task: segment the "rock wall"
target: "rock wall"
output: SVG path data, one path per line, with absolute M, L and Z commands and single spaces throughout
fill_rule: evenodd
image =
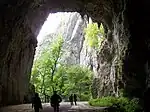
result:
M 36 55 L 37 57 L 40 51 L 41 51 L 44 46 L 48 45 L 47 41 L 48 42 L 51 42 L 61 35 L 62 36 L 64 41 L 62 49 L 63 53 L 63 55 L 61 59 L 62 62 L 68 64 L 72 65 L 73 64 L 80 64 L 80 56 L 83 45 L 84 39 L 84 28 L 86 27 L 87 23 L 87 19 L 85 16 L 84 20 L 79 13 L 76 12 L 72 13 L 60 13 L 58 15 L 56 14 L 52 16 L 57 16 L 59 15 L 61 19 L 58 24 L 56 30 L 52 33 L 50 32 L 46 34 L 43 38 L 41 42 L 39 42 L 37 49 Z
M 131 33 L 129 40 L 130 44 L 128 45 L 128 49 L 125 61 L 124 62 L 124 80 L 126 83 L 125 90 L 127 94 L 127 95 L 132 96 L 143 98 L 143 93 L 145 89 L 149 86 L 149 58 L 150 54 L 149 50 L 149 42 L 150 36 L 149 32 L 150 22 L 149 23 L 150 17 L 149 18 L 150 10 L 149 11 L 150 2 L 147 0 L 145 0 L 141 2 L 137 2 L 136 5 L 132 5 L 135 3 L 132 1 L 128 2 L 127 6 L 128 10 L 127 9 L 128 13 L 127 14 L 129 27 L 130 35 Z
M 65 63 L 70 64 L 80 64 L 80 56 L 83 45 L 84 39 L 84 28 L 85 28 L 87 24 L 86 21 L 87 23 L 87 19 L 86 17 L 84 18 L 83 19 L 79 13 L 75 13 L 72 18 L 71 21 L 67 21 L 69 22 L 65 25 L 68 25 L 68 28 L 66 29 L 64 29 L 64 34 L 62 35 L 66 38 L 64 40 L 65 42 L 63 47 L 65 48 L 65 53 L 63 57 L 65 58 L 63 59 Z
M 34 53 L 36 44 L 36 39 L 31 31 L 31 30 L 24 19 L 20 17 L 22 15 L 18 12 L 14 13 L 16 7 L 11 6 L 9 7 L 2 7 L 4 8 L 2 14 L 1 12 L 0 21 L 0 46 L 1 44 L 0 51 L 0 100 L 0 106 L 4 105 L 22 103 L 24 96 L 26 93 L 28 89 L 28 85 L 30 77 L 30 73 L 33 60 Z
M 109 51 L 105 53 L 108 55 L 113 52 L 113 56 L 111 57 L 112 63 L 106 60 L 109 63 L 105 65 L 107 66 L 102 66 L 104 62 L 102 59 L 99 65 L 105 70 L 99 69 L 99 78 L 103 73 L 108 79 L 112 78 L 114 84 L 111 84 L 111 81 L 105 84 L 99 84 L 104 88 L 108 88 L 113 87 L 117 82 L 117 89 L 121 81 L 117 79 L 122 79 L 126 93 L 131 96 L 142 97 L 142 93 L 147 86 L 147 84 L 145 83 L 147 75 L 149 77 L 149 39 L 150 35 L 149 34 L 150 19 L 149 14 L 150 14 L 149 10 L 150 2 L 147 0 L 140 1 L 128 0 L 87 0 L 89 1 L 81 0 L 43 0 L 15 0 L 11 1 L 7 0 L 3 1 L 0 2 L 0 46 L 1 44 L 0 51 L 0 101 L 1 105 L 20 103 L 22 102 L 23 96 L 28 89 L 27 88 L 29 79 L 28 74 L 30 72 L 34 53 L 36 44 L 36 39 L 34 38 L 38 33 L 41 26 L 48 15 L 49 12 L 68 11 L 75 11 L 79 12 L 82 16 L 86 14 L 91 17 L 95 21 L 99 23 L 103 23 L 106 29 L 108 42 L 106 42 L 105 46 L 109 47 Z M 104 72 L 112 69 L 111 75 Z M 115 60 L 124 60 L 116 63 L 115 64 Z M 121 72 L 121 76 L 118 76 L 118 71 Z M 122 63 L 119 67 L 114 67 L 121 63 Z M 125 51 L 127 46 L 127 53 L 122 52 Z M 104 57 L 106 55 L 100 55 L 100 57 Z M 103 49 L 102 52 L 106 51 L 108 50 Z M 113 91 L 118 93 L 118 90 Z M 98 92 L 98 97 L 101 96 Z M 97 89 L 99 91 L 103 91 L 98 89 Z M 111 49 L 115 49 L 114 51 Z M 125 55 L 125 59 L 123 58 Z
M 119 5 L 120 3 L 120 7 L 111 7 L 113 11 L 113 12 L 105 12 L 105 13 L 99 24 L 102 23 L 103 23 L 105 30 L 106 34 L 106 38 L 102 45 L 101 49 L 99 51 L 101 52 L 98 52 L 92 49 L 92 50 L 87 47 L 86 46 L 83 50 L 84 53 L 82 54 L 83 56 L 81 57 L 83 61 L 82 63 L 85 65 L 87 65 L 92 68 L 95 74 L 92 86 L 92 91 L 94 99 L 95 98 L 99 97 L 112 95 L 115 96 L 119 96 L 121 93 L 120 89 L 122 88 L 123 89 L 125 85 L 125 83 L 122 77 L 124 74 L 122 70 L 123 70 L 123 61 L 126 55 L 125 54 L 128 47 L 128 42 L 129 44 L 128 37 L 130 36 L 129 33 L 128 26 L 126 18 L 126 12 L 125 14 L 126 8 L 126 4 L 125 4 L 122 2 L 118 2 Z M 94 10 L 93 13 L 91 14 L 95 14 L 97 12 L 94 9 L 95 5 L 94 7 L 91 3 L 90 5 L 91 9 L 90 11 Z M 114 12 L 116 11 L 117 11 L 120 10 L 120 12 Z M 97 17 L 97 19 L 101 19 L 99 18 Z

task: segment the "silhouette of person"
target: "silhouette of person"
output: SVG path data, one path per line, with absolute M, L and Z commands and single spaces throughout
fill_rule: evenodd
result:
M 74 94 L 74 99 L 75 105 L 77 105 L 76 100 L 77 102 L 77 96 L 78 95 Z
M 73 95 L 72 93 L 69 97 L 70 104 L 73 105 Z
M 59 103 L 62 102 L 62 98 L 57 94 L 57 91 L 54 91 L 54 93 L 51 97 L 51 102 L 50 102 L 52 107 L 54 108 L 54 112 L 59 112 Z
M 144 112 L 150 112 L 150 105 L 149 107 L 150 99 L 150 88 L 146 88 L 148 89 L 144 92 Z
M 28 100 L 27 96 L 28 97 L 29 96 L 25 95 L 24 96 L 23 104 L 24 102 L 26 104 Z
M 39 93 L 35 93 L 35 95 L 32 100 L 32 109 L 34 107 L 35 112 L 39 112 L 39 109 L 42 109 L 42 105 L 41 100 L 38 94 Z

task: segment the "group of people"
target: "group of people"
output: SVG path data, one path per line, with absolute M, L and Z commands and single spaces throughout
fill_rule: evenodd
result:
M 75 104 L 76 105 L 77 105 L 76 100 L 77 102 L 77 95 L 75 94 L 71 94 L 69 98 L 69 100 L 72 106 L 73 104 L 74 106 L 73 101 Z
M 54 92 L 50 99 L 50 103 L 53 108 L 54 108 L 54 112 L 59 112 L 59 108 L 61 101 L 62 103 L 62 99 L 57 93 L 57 91 L 54 91 Z M 39 110 L 43 108 L 42 105 L 41 100 L 38 94 L 39 93 L 35 93 L 34 97 L 32 99 L 32 108 L 34 108 L 35 112 L 39 112 Z M 69 98 L 69 100 L 71 103 L 72 106 L 73 104 L 73 100 L 75 103 L 75 105 L 77 105 L 76 100 L 77 102 L 77 98 L 76 94 L 73 95 L 72 93 Z

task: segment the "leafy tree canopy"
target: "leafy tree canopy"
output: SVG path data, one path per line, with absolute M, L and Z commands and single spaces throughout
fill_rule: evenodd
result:
M 63 44 L 63 40 L 62 36 L 59 36 L 51 42 L 47 43 L 48 44 L 44 47 L 43 48 L 40 54 L 40 56 L 38 56 L 34 62 L 32 70 L 31 81 L 31 83 L 35 85 L 35 88 L 38 93 L 40 93 L 40 94 L 42 98 L 46 103 L 47 99 L 47 96 L 51 96 L 54 90 L 56 90 L 65 98 L 72 93 L 76 93 L 78 96 L 80 100 L 88 100 L 91 95 L 90 87 L 92 78 L 92 72 L 87 68 L 83 67 L 79 65 L 67 65 L 61 62 L 61 58 L 63 54 L 63 48 L 62 50 Z
M 104 37 L 104 29 L 102 23 L 100 26 L 100 28 L 99 28 L 97 23 L 89 23 L 87 26 L 87 28 L 85 28 L 85 41 L 89 47 L 95 48 L 99 48 L 100 47 L 102 42 L 105 38 Z

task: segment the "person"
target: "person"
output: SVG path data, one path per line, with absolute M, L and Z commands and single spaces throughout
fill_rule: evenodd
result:
M 59 112 L 59 103 L 62 102 L 62 98 L 57 94 L 57 91 L 54 91 L 54 94 L 52 95 L 50 100 L 52 101 L 50 102 L 52 107 L 54 108 L 54 112 Z
M 24 99 L 23 102 L 25 105 L 28 101 L 28 96 L 26 95 L 24 95 Z
M 73 94 L 71 94 L 69 98 L 69 100 L 72 107 L 73 104 Z
M 41 100 L 38 94 L 39 93 L 35 93 L 35 94 L 32 100 L 32 109 L 34 107 L 35 112 L 39 112 L 39 109 L 42 109 L 42 105 Z
M 78 95 L 74 94 L 74 99 L 75 105 L 77 105 L 76 100 L 77 102 L 77 96 Z

